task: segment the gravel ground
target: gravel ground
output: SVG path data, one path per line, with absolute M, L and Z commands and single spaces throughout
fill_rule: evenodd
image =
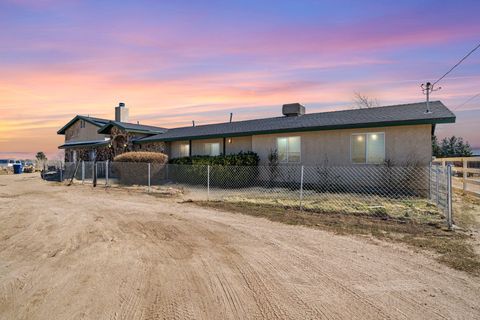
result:
M 416 253 L 401 245 L 376 241 L 368 238 L 340 236 L 323 231 L 271 222 L 264 219 L 200 208 L 174 199 L 154 197 L 137 191 L 60 185 L 41 181 L 36 174 L 0 176 L 0 319 L 480 319 L 480 279 L 468 275 L 439 264 L 423 253 Z

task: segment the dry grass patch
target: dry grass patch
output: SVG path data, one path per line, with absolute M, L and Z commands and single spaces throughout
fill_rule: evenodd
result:
M 351 194 L 346 194 L 340 199 L 338 195 L 326 193 L 322 195 L 316 195 L 316 199 L 312 200 L 308 199 L 303 199 L 302 206 L 303 211 L 314 213 L 325 213 L 330 214 L 335 213 L 352 215 L 357 216 L 368 216 L 403 221 L 413 220 L 419 223 L 424 223 L 434 225 L 442 225 L 445 220 L 445 215 L 433 204 L 424 199 L 413 199 L 409 200 L 403 199 L 386 199 L 379 197 L 368 198 Z M 298 199 L 291 199 L 271 197 L 265 197 L 257 196 L 253 197 L 245 196 L 230 196 L 222 199 L 227 202 L 245 202 L 254 204 L 284 207 L 282 208 L 300 209 Z
M 301 211 L 295 208 L 263 203 L 242 202 L 196 201 L 195 203 L 200 206 L 266 218 L 272 221 L 293 225 L 300 225 L 325 230 L 339 234 L 347 234 L 371 236 L 382 240 L 405 243 L 414 248 L 431 252 L 438 261 L 458 270 L 464 271 L 480 277 L 480 256 L 476 254 L 468 232 L 457 231 L 453 232 L 446 229 L 444 222 L 440 221 L 435 222 L 428 219 L 415 219 L 413 215 L 400 219 L 386 215 L 331 213 L 325 212 Z M 461 214 L 468 216 L 467 211 Z

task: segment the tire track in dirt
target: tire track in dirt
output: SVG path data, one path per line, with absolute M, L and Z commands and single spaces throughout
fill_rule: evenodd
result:
M 262 219 L 199 208 L 188 204 L 179 204 L 169 199 L 159 199 L 140 193 L 115 190 L 94 189 L 90 186 L 63 187 L 34 180 L 17 181 L 18 177 L 8 177 L 8 191 L 0 186 L 0 193 L 16 196 L 0 199 L 0 318 L 37 319 L 97 318 L 107 319 L 371 319 L 408 318 L 480 318 L 480 284 L 478 280 L 442 266 L 427 258 L 393 246 L 375 245 L 370 241 L 355 238 L 343 237 L 312 229 L 283 225 Z

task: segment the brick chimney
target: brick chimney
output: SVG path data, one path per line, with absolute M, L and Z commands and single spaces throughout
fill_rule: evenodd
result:
M 120 122 L 128 122 L 129 120 L 129 109 L 124 105 L 126 104 L 122 102 L 121 101 L 117 107 L 115 107 L 115 121 Z

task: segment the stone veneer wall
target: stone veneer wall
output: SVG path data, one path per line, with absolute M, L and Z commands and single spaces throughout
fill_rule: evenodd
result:
M 90 151 L 94 149 L 96 150 L 96 160 L 99 161 L 113 160 L 115 156 L 125 152 L 136 151 L 159 152 L 164 153 L 168 153 L 168 145 L 163 142 L 154 142 L 138 144 L 133 144 L 133 140 L 146 136 L 145 134 L 129 132 L 117 127 L 112 127 L 110 134 L 110 141 L 109 145 L 104 145 L 100 147 L 87 147 L 69 148 L 65 150 L 65 161 L 69 162 L 73 161 L 73 151 L 77 151 L 77 161 L 90 161 Z
M 91 147 L 87 147 L 71 148 L 65 149 L 65 162 L 73 162 L 73 151 L 77 151 L 77 161 L 90 161 L 90 151 L 96 149 L 96 161 L 102 161 L 111 160 L 113 157 L 112 149 L 107 146 L 109 145 L 105 145 L 100 147 L 95 148 Z
M 149 142 L 151 143 L 134 144 L 134 151 L 139 151 L 154 152 L 167 153 L 168 151 L 167 145 L 163 142 Z

